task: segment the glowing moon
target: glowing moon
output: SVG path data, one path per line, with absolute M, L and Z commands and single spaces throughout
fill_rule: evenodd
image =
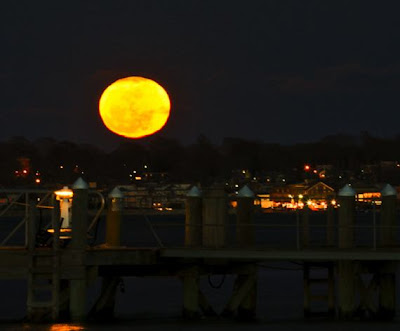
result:
M 117 134 L 130 138 L 138 138 L 150 135 L 158 131 L 164 126 L 168 119 L 170 112 L 170 99 L 165 89 L 153 80 L 141 77 L 127 77 L 117 80 L 106 88 L 101 96 L 99 103 L 99 112 L 105 126 L 111 131 Z

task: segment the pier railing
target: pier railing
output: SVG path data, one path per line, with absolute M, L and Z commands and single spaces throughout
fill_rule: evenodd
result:
M 40 243 L 40 237 L 45 235 L 48 229 L 52 227 L 54 215 L 53 211 L 55 204 L 59 204 L 53 190 L 25 189 L 5 189 L 0 191 L 1 202 L 0 209 L 0 247 L 18 246 L 27 247 L 31 244 L 29 241 L 31 236 L 28 231 L 33 231 L 35 240 Z M 98 223 L 105 206 L 105 200 L 102 194 L 97 191 L 89 190 L 90 203 L 89 214 L 91 218 L 88 223 L 88 235 L 91 236 Z
M 319 211 L 319 219 L 314 221 L 307 225 L 302 224 L 302 220 L 294 215 L 292 219 L 284 222 L 275 221 L 271 222 L 258 221 L 250 224 L 240 225 L 233 222 L 226 224 L 217 224 L 209 223 L 201 225 L 185 225 L 182 220 L 173 222 L 152 221 L 150 217 L 145 216 L 145 224 L 152 239 L 148 236 L 147 242 L 141 234 L 135 239 L 135 234 L 146 233 L 136 223 L 136 229 L 132 229 L 131 236 L 131 244 L 128 240 L 124 241 L 130 246 L 149 246 L 148 242 L 160 248 L 182 247 L 215 248 L 239 248 L 237 247 L 256 249 L 291 249 L 300 250 L 321 248 L 319 249 L 339 248 L 339 231 L 351 232 L 350 241 L 347 248 L 355 248 L 373 250 L 384 248 L 400 248 L 400 224 L 395 226 L 385 226 L 380 224 L 376 214 L 370 215 L 370 218 L 352 226 L 341 226 L 336 222 L 332 225 L 327 225 Z M 198 237 L 197 243 L 185 243 L 185 234 L 189 232 L 196 233 Z M 385 230 L 393 233 L 393 241 L 385 242 L 381 235 Z M 277 213 L 277 219 L 279 219 L 279 213 Z
M 238 224 L 231 217 L 226 224 L 208 222 L 200 225 L 186 224 L 183 215 L 175 217 L 168 216 L 165 221 L 160 213 L 154 219 L 152 215 L 145 215 L 137 220 L 129 220 L 130 215 L 125 215 L 122 221 L 121 246 L 131 247 L 186 248 L 198 247 L 211 248 L 285 249 L 293 250 L 339 248 L 339 232 L 344 229 L 351 232 L 351 243 L 349 247 L 372 250 L 378 250 L 382 248 L 400 248 L 400 225 L 392 226 L 381 225 L 379 212 L 375 210 L 368 213 L 359 212 L 354 226 L 339 227 L 336 214 L 332 223 L 327 222 L 327 213 L 321 212 L 310 213 L 308 223 L 304 223 L 301 212 L 294 213 L 256 214 L 253 222 L 248 224 Z M 34 222 L 36 241 L 52 224 L 52 211 L 57 201 L 53 191 L 47 190 L 0 190 L 0 247 L 29 247 L 28 237 L 29 222 Z M 102 194 L 97 191 L 89 190 L 89 196 L 88 243 L 95 245 L 104 244 L 102 232 L 96 239 L 97 232 L 106 231 L 100 215 L 104 215 L 105 200 Z M 199 238 L 196 244 L 188 243 L 186 236 L 188 232 L 195 233 Z M 389 232 L 393 234 L 394 242 L 386 242 L 382 239 L 381 232 Z

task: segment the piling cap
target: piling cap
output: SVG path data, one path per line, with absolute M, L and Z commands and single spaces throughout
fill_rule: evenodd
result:
M 397 192 L 395 188 L 389 184 L 386 184 L 383 188 L 381 192 L 381 196 L 397 196 Z
M 245 185 L 238 191 L 238 195 L 236 196 L 241 197 L 250 198 L 254 198 L 254 192 L 246 185 Z
M 111 198 L 116 198 L 116 199 L 120 198 L 120 199 L 124 198 L 124 195 L 118 187 L 116 187 L 109 193 L 108 197 Z
M 73 184 L 72 187 L 74 190 L 77 189 L 88 189 L 88 184 L 81 178 L 83 177 L 79 177 Z
M 189 191 L 187 195 L 189 197 L 201 197 L 202 195 L 202 194 L 198 187 L 197 186 L 193 186 Z
M 350 184 L 346 184 L 343 188 L 339 190 L 338 195 L 339 196 L 341 196 L 354 197 L 356 194 L 355 190 L 352 188 Z

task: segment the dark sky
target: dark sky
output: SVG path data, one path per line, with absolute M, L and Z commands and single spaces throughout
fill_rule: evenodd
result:
M 399 96 L 400 88 L 400 2 L 391 1 L 215 1 L 194 0 L 136 1 L 10 1 L 1 1 L 0 10 L 0 76 L 1 122 L 0 139 L 21 135 L 31 139 L 47 136 L 111 148 L 124 139 L 113 134 L 104 127 L 98 115 L 97 102 L 105 87 L 118 78 L 134 75 L 152 78 L 165 87 L 171 97 L 172 111 L 169 121 L 159 135 L 178 139 L 184 143 L 191 143 L 202 133 L 218 144 L 226 136 L 273 142 L 290 143 L 313 141 L 329 134 L 367 131 L 380 136 L 392 136 L 400 132 Z

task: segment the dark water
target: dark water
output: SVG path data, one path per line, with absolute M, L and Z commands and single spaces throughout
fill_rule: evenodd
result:
M 179 279 L 172 277 L 124 277 L 125 293 L 118 292 L 116 304 L 116 321 L 110 324 L 101 324 L 93 323 L 77 325 L 73 324 L 67 325 L 56 324 L 48 325 L 26 324 L 22 322 L 26 312 L 25 302 L 26 298 L 26 281 L 0 280 L 1 297 L 0 308 L 0 330 L 112 330 L 116 331 L 137 329 L 143 330 L 263 330 L 267 328 L 274 330 L 318 330 L 322 328 L 328 330 L 374 330 L 378 328 L 393 330 L 400 326 L 398 319 L 389 323 L 377 323 L 360 321 L 348 323 L 318 319 L 307 321 L 303 320 L 303 273 L 300 265 L 289 262 L 264 262 L 259 270 L 257 320 L 252 323 L 241 323 L 223 319 L 203 319 L 192 322 L 186 322 L 181 318 L 182 300 L 182 287 Z M 256 244 L 260 247 L 296 247 L 296 227 L 261 227 L 267 224 L 296 225 L 296 214 L 265 214 L 256 216 L 255 223 L 260 225 L 256 232 Z M 122 225 L 122 244 L 129 246 L 157 246 L 157 241 L 152 232 L 151 227 L 142 215 L 125 216 Z M 164 246 L 182 246 L 184 238 L 183 216 L 149 216 L 149 220 Z M 216 311 L 220 312 L 229 299 L 235 277 L 227 275 L 220 289 L 215 289 L 210 286 L 208 277 L 201 277 L 200 286 Z M 356 235 L 357 245 L 372 247 L 373 229 L 364 229 Z M 323 228 L 317 227 L 311 230 L 311 245 L 323 245 L 326 234 Z M 89 287 L 88 300 L 88 309 L 95 301 L 99 292 L 100 280 Z M 234 218 L 231 216 L 228 234 L 228 245 L 235 246 Z M 310 224 L 318 226 L 325 223 L 325 214 L 312 214 Z M 98 243 L 104 242 L 104 218 L 100 223 L 94 240 Z M 372 214 L 358 214 L 358 224 L 372 225 Z M 11 228 L 12 218 L 0 224 L 0 230 Z M 222 280 L 223 275 L 211 275 L 210 282 L 217 284 Z M 16 235 L 16 242 L 23 239 L 23 231 Z M 313 308 L 321 310 L 326 309 L 322 304 Z

